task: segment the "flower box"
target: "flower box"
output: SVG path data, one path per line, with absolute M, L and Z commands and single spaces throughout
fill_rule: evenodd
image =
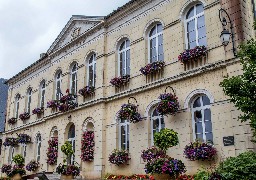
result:
M 78 91 L 78 93 L 84 97 L 87 97 L 93 95 L 95 91 L 95 87 L 91 86 L 87 86 L 83 88 Z
M 19 118 L 24 121 L 25 120 L 30 118 L 30 114 L 27 112 L 25 112 L 21 114 L 20 113 Z
M 127 103 L 129 104 L 123 104 L 121 107 L 121 108 L 118 113 L 118 118 L 121 120 L 128 120 L 133 123 L 136 123 L 142 121 L 141 115 L 138 112 L 137 106 L 133 104 Z
M 17 122 L 17 118 L 13 118 L 15 117 L 11 118 L 8 120 L 8 124 L 11 124 L 12 125 L 16 123 Z
M 17 146 L 18 144 L 18 140 L 19 139 L 15 138 L 6 137 L 5 142 L 2 144 L 5 146 Z
M 148 64 L 144 67 L 141 68 L 140 71 L 143 75 L 147 75 L 159 72 L 163 70 L 165 65 L 165 62 L 163 61 L 158 61 L 156 62 L 155 62 Z
M 113 150 L 111 154 L 109 156 L 109 162 L 118 166 L 120 165 L 127 164 L 128 164 L 128 162 L 131 158 L 129 157 L 129 153 L 127 151 L 123 150 L 120 150 L 117 149 Z
M 183 62 L 181 63 L 186 63 L 191 61 L 195 61 L 207 55 L 207 48 L 204 46 L 196 46 L 196 47 L 192 49 L 188 49 L 181 53 L 180 54 L 178 57 L 179 61 Z
M 64 112 L 74 109 L 78 106 L 78 104 L 73 102 L 69 102 L 68 104 L 64 103 L 65 104 L 61 104 L 58 106 L 58 110 L 61 112 Z
M 56 172 L 59 174 L 66 176 L 79 176 L 80 174 L 80 167 L 73 165 L 69 165 L 59 164 L 56 169 Z
M 202 143 L 197 140 L 198 141 L 196 141 L 185 146 L 184 153 L 185 157 L 192 161 L 199 160 L 210 160 L 214 159 L 214 158 L 217 153 L 217 151 L 215 147 L 213 147 L 213 145 L 209 143 Z
M 36 108 L 32 110 L 32 114 L 36 114 L 39 115 L 43 113 L 44 112 L 44 108 L 42 107 L 38 108 Z
M 82 137 L 81 144 L 81 157 L 82 161 L 93 161 L 94 159 L 94 149 L 95 145 L 94 136 L 94 132 L 92 131 L 87 131 L 86 133 L 85 131 Z
M 58 102 L 57 100 L 51 100 L 47 102 L 47 108 L 52 108 L 53 109 L 57 108 L 59 103 Z
M 58 138 L 52 138 L 52 139 L 48 141 L 48 146 L 49 144 L 47 151 L 47 164 L 52 165 L 57 164 L 58 150 Z
M 31 160 L 26 166 L 26 170 L 29 171 L 36 171 L 37 170 L 39 166 L 39 162 L 35 161 L 36 160 Z
M 123 75 L 125 76 L 116 77 L 112 79 L 111 79 L 110 83 L 114 86 L 116 87 L 120 87 L 120 86 L 124 85 L 129 82 L 130 78 L 130 75 Z
M 19 143 L 24 144 L 31 143 L 31 137 L 29 135 L 25 134 L 18 134 L 18 138 L 17 138 Z

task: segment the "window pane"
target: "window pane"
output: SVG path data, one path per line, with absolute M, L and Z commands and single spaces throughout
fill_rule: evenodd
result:
M 94 65 L 94 70 L 93 74 L 94 72 L 94 78 L 93 85 L 95 88 L 96 78 L 96 62 Z
M 129 150 L 129 124 L 127 124 L 127 143 L 126 141 L 127 146 L 127 150 Z
M 121 50 L 125 49 L 125 40 L 121 45 L 119 50 L 121 51 Z
M 151 62 L 155 62 L 157 59 L 156 52 L 156 48 L 152 48 L 154 49 L 151 49 L 151 57 L 150 55 Z
M 120 69 L 120 74 L 123 74 L 123 71 L 122 73 L 123 69 L 123 65 L 121 64 L 123 64 L 122 53 L 119 54 L 120 62 L 119 61 Z
M 210 121 L 205 121 L 205 132 L 212 132 L 212 122 Z
M 151 30 L 149 35 L 150 37 L 156 34 L 156 27 L 154 26 Z
M 127 50 L 126 53 L 126 74 L 129 75 L 130 75 L 130 50 Z
M 194 7 L 192 7 L 188 12 L 186 18 L 188 19 L 194 16 Z
M 92 86 L 93 84 L 93 66 L 91 66 L 93 65 L 89 66 L 89 79 L 88 77 L 89 81 L 89 85 Z
M 162 34 L 158 36 L 158 45 L 162 45 L 163 43 L 163 35 Z
M 203 104 L 204 105 L 210 105 L 210 101 L 208 97 L 207 96 L 202 96 Z
M 121 126 L 121 148 L 124 149 L 125 149 L 125 138 L 126 134 L 125 130 L 125 126 Z
M 157 24 L 157 31 L 158 33 L 162 32 L 162 24 Z
M 195 21 L 193 18 L 193 20 L 188 22 L 187 25 L 187 32 L 190 32 L 195 30 Z
M 42 91 L 41 103 L 41 107 L 44 107 L 44 102 L 45 94 L 45 90 Z
M 194 114 L 195 122 L 203 121 L 202 120 L 202 116 L 201 111 L 195 111 Z
M 160 45 L 158 48 L 158 55 L 164 54 L 163 53 L 163 45 Z
M 213 134 L 211 133 L 206 133 L 206 141 L 209 142 L 213 143 Z
M 204 46 L 202 45 L 207 46 L 206 37 L 205 37 L 201 39 L 199 39 L 199 46 Z
M 188 41 L 191 42 L 192 42 L 196 40 L 196 31 L 191 31 L 193 32 L 189 32 L 188 35 Z
M 203 15 L 204 16 L 200 16 L 197 20 L 197 28 L 199 28 L 205 26 L 205 16 Z
M 122 52 L 122 58 L 123 62 L 122 60 L 122 66 L 125 71 L 126 64 L 125 59 L 125 52 Z M 125 72 L 122 72 L 122 74 L 125 74 Z
M 161 118 L 161 129 L 160 130 L 164 128 L 165 128 L 164 118 Z
M 211 120 L 211 113 L 210 109 L 205 109 L 204 112 L 204 120 L 212 121 Z
M 198 4 L 197 6 L 196 4 L 196 14 L 198 14 L 204 11 L 204 8 L 202 4 Z
M 200 121 L 199 123 L 195 123 L 195 133 L 203 133 L 202 123 Z
M 126 48 L 130 47 L 130 41 L 128 40 L 126 40 Z
M 193 105 L 193 108 L 200 107 L 201 105 L 200 101 L 200 97 L 198 97 L 195 101 Z
M 156 45 L 156 38 L 154 38 L 150 40 L 150 48 L 154 48 Z
M 93 55 L 92 55 L 89 60 L 89 64 L 91 64 L 93 61 Z
M 192 49 L 196 47 L 197 45 L 196 41 L 192 41 L 194 42 L 190 42 L 188 45 L 188 49 Z
M 153 130 L 155 130 L 155 132 L 159 132 L 160 131 L 159 126 L 159 119 L 155 119 L 154 121 L 153 119 Z
M 196 134 L 196 139 L 203 141 L 203 134 Z
M 206 31 L 205 27 L 200 27 L 202 28 L 198 29 L 198 38 L 201 39 L 201 38 L 206 37 Z

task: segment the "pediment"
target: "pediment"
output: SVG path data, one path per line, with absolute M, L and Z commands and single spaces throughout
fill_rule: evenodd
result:
M 94 27 L 98 24 L 103 21 L 103 17 L 97 17 L 79 16 L 72 16 L 68 22 L 50 47 L 47 52 L 49 55 L 52 51 L 53 52 L 71 42 L 86 32 Z

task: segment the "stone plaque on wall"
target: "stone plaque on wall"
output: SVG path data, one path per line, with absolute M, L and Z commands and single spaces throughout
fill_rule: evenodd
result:
M 225 136 L 227 137 L 223 137 L 223 142 L 224 146 L 230 146 L 234 145 L 234 136 Z

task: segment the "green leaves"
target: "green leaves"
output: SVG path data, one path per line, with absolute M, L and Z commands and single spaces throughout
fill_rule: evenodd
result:
M 64 144 L 64 145 L 61 146 L 61 150 L 65 155 L 69 157 L 73 154 L 74 154 L 74 151 L 73 151 L 71 143 L 68 141 L 67 140 Z
M 176 132 L 172 129 L 171 129 L 163 128 L 165 129 L 161 129 L 161 131 L 157 133 L 154 134 L 154 142 L 156 146 L 165 151 L 170 147 L 176 146 L 179 142 L 178 137 L 178 133 Z
M 18 154 L 13 157 L 13 162 L 17 165 L 24 165 L 25 160 L 23 156 L 20 154 Z

